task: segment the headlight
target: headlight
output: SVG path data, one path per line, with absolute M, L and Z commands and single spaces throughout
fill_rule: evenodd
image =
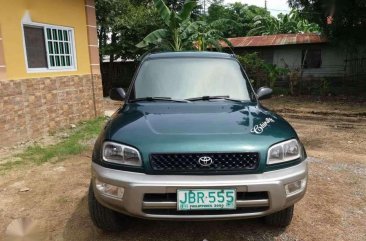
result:
M 138 150 L 135 149 L 135 148 L 120 144 L 112 142 L 104 142 L 103 147 L 103 160 L 107 162 L 115 163 L 120 164 L 132 166 L 141 166 L 142 164 L 141 158 Z
M 281 163 L 298 159 L 301 155 L 301 147 L 299 143 L 296 139 L 292 139 L 292 140 L 287 141 L 276 144 L 269 148 L 267 156 L 267 164 L 274 164 Z

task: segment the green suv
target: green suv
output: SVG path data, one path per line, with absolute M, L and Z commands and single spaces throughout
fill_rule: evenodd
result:
M 294 204 L 304 196 L 307 184 L 307 170 L 306 152 L 293 128 L 283 118 L 261 106 L 259 100 L 270 97 L 273 90 L 263 87 L 254 91 L 244 70 L 235 57 L 229 54 L 213 52 L 175 52 L 150 54 L 143 59 L 127 92 L 120 88 L 111 89 L 110 95 L 111 99 L 125 101 L 122 107 L 115 112 L 96 141 L 92 158 L 92 175 L 89 193 L 89 212 L 95 225 L 104 230 L 119 230 L 130 216 L 139 218 L 173 220 L 206 220 L 237 219 L 261 217 L 269 224 L 282 227 L 289 225 L 293 217 Z

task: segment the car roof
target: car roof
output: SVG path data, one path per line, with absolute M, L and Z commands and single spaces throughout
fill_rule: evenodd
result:
M 169 52 L 155 53 L 147 55 L 144 59 L 145 60 L 151 59 L 170 58 L 218 58 L 231 59 L 235 58 L 234 55 L 226 53 L 220 52 L 199 51 L 185 51 L 183 52 Z

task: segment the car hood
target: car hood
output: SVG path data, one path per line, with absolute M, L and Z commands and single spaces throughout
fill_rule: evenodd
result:
M 281 117 L 254 103 L 236 103 L 228 101 L 204 101 L 191 103 L 153 102 L 146 102 L 128 104 L 115 113 L 106 128 L 106 139 L 129 145 L 137 148 L 145 159 L 151 153 L 159 153 L 168 152 L 172 153 L 185 152 L 225 152 L 258 151 L 265 155 L 269 146 L 281 141 L 298 137 L 292 127 Z

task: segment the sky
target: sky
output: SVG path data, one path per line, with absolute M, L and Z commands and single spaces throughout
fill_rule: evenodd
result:
M 267 8 L 271 13 L 273 16 L 277 16 L 280 13 L 287 13 L 291 10 L 290 9 L 288 5 L 287 0 L 267 0 Z M 265 3 L 264 4 L 265 0 L 224 0 L 225 3 L 230 3 L 239 2 L 250 5 L 254 5 L 262 7 L 264 7 Z

